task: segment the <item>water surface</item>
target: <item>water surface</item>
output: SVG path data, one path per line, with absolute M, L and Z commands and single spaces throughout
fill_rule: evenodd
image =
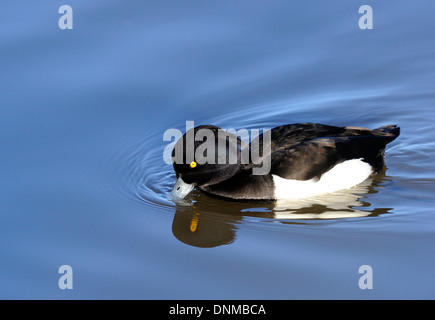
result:
M 85 299 L 306 299 L 435 298 L 435 217 L 434 121 L 435 115 L 435 57 L 433 1 L 389 1 L 373 4 L 374 30 L 360 30 L 358 8 L 364 3 L 331 0 L 326 2 L 250 1 L 189 2 L 69 1 L 74 11 L 74 30 L 58 29 L 60 1 L 6 2 L 1 5 L 0 96 L 0 238 L 0 298 Z M 171 167 L 163 162 L 163 133 L 170 128 L 185 130 L 186 121 L 238 129 L 270 128 L 287 123 L 308 122 L 375 128 L 387 124 L 398 124 L 402 129 L 401 136 L 387 147 L 387 170 L 351 191 L 300 203 L 268 203 L 224 201 L 194 191 L 183 205 L 166 198 L 176 179 Z M 58 268 L 66 263 L 74 270 L 74 289 L 60 291 Z M 360 290 L 358 268 L 369 264 L 373 270 L 373 290 Z

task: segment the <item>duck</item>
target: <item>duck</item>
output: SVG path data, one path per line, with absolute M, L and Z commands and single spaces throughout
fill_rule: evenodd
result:
M 232 200 L 257 200 L 276 201 L 280 199 L 304 199 L 352 188 L 385 169 L 385 153 L 386 145 L 396 139 L 400 134 L 400 128 L 396 125 L 387 125 L 372 129 L 361 127 L 328 125 L 316 123 L 297 123 L 282 125 L 261 133 L 248 144 L 239 137 L 214 125 L 200 125 L 189 130 L 176 142 L 172 151 L 173 167 L 176 177 L 176 181 L 171 195 L 175 201 L 183 199 L 195 188 L 210 196 Z M 251 154 L 256 145 L 256 149 L 263 147 L 261 156 L 256 158 Z M 217 149 L 212 151 L 203 146 L 205 141 Z M 254 173 L 263 167 L 267 167 L 260 175 Z M 202 139 L 196 137 L 200 132 L 208 134 L 201 134 Z M 189 140 L 195 138 L 189 145 Z

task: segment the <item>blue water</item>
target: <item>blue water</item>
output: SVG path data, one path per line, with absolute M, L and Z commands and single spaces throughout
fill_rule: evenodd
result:
M 434 135 L 435 101 L 435 3 L 429 0 L 368 2 L 352 1 L 201 1 L 22 1 L 3 1 L 0 14 L 0 299 L 217 299 L 376 299 L 435 298 L 435 150 Z M 402 127 L 402 135 L 387 148 L 387 172 L 375 177 L 349 198 L 338 196 L 339 204 L 311 203 L 285 205 L 227 202 L 194 191 L 186 205 L 177 205 L 167 198 L 175 180 L 171 166 L 163 162 L 163 133 L 169 128 L 185 129 L 186 120 L 229 128 L 268 128 L 293 122 L 312 122 L 373 128 L 392 123 Z M 58 29 L 59 7 L 65 3 L 73 8 L 73 30 Z M 373 7 L 373 30 L 360 30 L 358 8 L 365 3 Z M 58 285 L 60 265 L 70 265 L 73 271 L 73 290 L 61 290 Z M 358 268 L 368 264 L 373 270 L 373 289 L 360 289 Z M 195 219 L 197 231 L 188 231 Z

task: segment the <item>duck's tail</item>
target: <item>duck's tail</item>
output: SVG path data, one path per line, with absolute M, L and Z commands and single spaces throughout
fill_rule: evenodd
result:
M 374 131 L 381 132 L 386 136 L 388 137 L 388 139 L 387 143 L 388 143 L 396 139 L 400 134 L 400 127 L 399 127 L 396 125 L 387 125 L 385 126 L 384 126 L 374 129 Z

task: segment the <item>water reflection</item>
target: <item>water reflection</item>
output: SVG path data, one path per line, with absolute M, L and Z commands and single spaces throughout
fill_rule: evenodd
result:
M 367 180 L 363 183 L 351 189 L 309 199 L 271 202 L 244 202 L 230 201 L 213 198 L 204 194 L 194 193 L 189 200 L 177 203 L 172 226 L 173 235 L 183 243 L 197 247 L 209 248 L 232 243 L 236 238 L 236 232 L 240 223 L 247 217 L 257 217 L 282 223 L 300 224 L 302 220 L 337 219 L 376 216 L 387 213 L 392 208 L 371 208 L 371 204 L 368 200 L 368 195 L 376 193 L 383 187 L 382 182 L 388 179 L 383 172 Z
M 175 237 L 182 242 L 192 246 L 207 248 L 214 247 L 233 242 L 236 231 L 235 225 L 238 221 L 238 217 L 233 217 L 224 214 L 218 215 L 220 214 L 211 215 L 205 212 L 201 213 L 200 214 L 196 208 L 189 210 L 184 207 L 182 209 L 178 208 L 174 216 L 172 231 Z

